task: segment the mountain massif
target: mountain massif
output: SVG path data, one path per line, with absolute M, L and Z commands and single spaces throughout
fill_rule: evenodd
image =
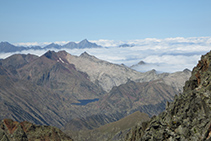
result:
M 114 86 L 118 86 L 122 84 L 124 84 L 131 80 L 137 82 L 148 82 L 152 80 L 162 79 L 165 83 L 173 87 L 177 90 L 181 92 L 185 82 L 190 76 L 190 72 L 189 70 L 185 70 L 181 72 L 172 73 L 167 73 L 157 74 L 155 70 L 149 71 L 144 73 L 138 72 L 126 66 L 122 65 L 113 64 L 106 61 L 100 60 L 94 56 L 87 54 L 89 53 L 83 52 L 80 56 L 76 56 L 69 54 L 65 55 L 68 62 L 75 65 L 76 69 L 80 71 L 85 72 L 89 75 L 91 81 L 101 86 L 105 91 L 109 92 Z
M 2 106 L 1 107 L 2 111 L 0 115 L 1 119 L 6 118 L 11 118 L 18 121 L 26 120 L 38 124 L 42 124 L 53 125 L 59 127 L 63 126 L 67 120 L 71 119 L 75 116 L 80 115 L 75 108 L 78 108 L 70 103 L 76 103 L 78 99 L 88 99 L 97 98 L 105 92 L 102 89 L 89 81 L 88 77 L 85 73 L 77 71 L 73 65 L 65 62 L 55 54 L 57 53 L 49 51 L 42 56 L 38 57 L 29 54 L 27 55 L 14 55 L 8 58 L 1 61 L 0 70 L 1 68 L 0 75 L 1 87 L 0 91 L 1 97 L 0 101 Z
M 167 101 L 166 110 L 158 115 L 153 117 L 149 122 L 145 122 L 141 125 L 134 127 L 130 132 L 125 139 L 128 140 L 139 140 L 143 141 L 150 140 L 192 140 L 196 141 L 207 140 L 211 140 L 211 120 L 210 122 L 211 116 L 211 75 L 210 77 L 211 71 L 211 51 L 205 55 L 202 56 L 197 66 L 193 69 L 192 74 L 189 80 L 185 84 L 183 93 L 175 96 L 173 102 L 169 103 Z
M 159 74 L 154 70 L 144 73 L 138 72 L 130 68 L 123 65 L 113 64 L 99 59 L 85 52 L 79 56 L 75 56 L 63 51 L 57 52 L 49 51 L 39 57 L 31 54 L 19 54 L 13 55 L 5 59 L 0 60 L 0 102 L 1 106 L 0 119 L 9 118 L 18 122 L 27 121 L 41 125 L 51 125 L 73 133 L 78 140 L 78 134 L 74 131 L 78 131 L 82 133 L 86 130 L 93 130 L 95 135 L 95 128 L 103 129 L 102 126 L 112 122 L 116 122 L 121 119 L 137 111 L 148 114 L 150 117 L 158 114 L 164 110 L 167 101 L 172 101 L 174 96 L 182 91 L 182 88 L 185 82 L 190 76 L 191 72 L 189 70 L 173 73 L 165 73 Z M 108 133 L 104 133 L 106 138 Z M 113 134 L 109 137 L 114 138 Z M 121 138 L 124 137 L 122 133 Z M 128 133 L 128 131 L 123 133 Z

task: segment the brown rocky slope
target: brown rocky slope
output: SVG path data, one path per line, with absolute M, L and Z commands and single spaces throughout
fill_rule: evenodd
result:
M 0 140 L 4 141 L 8 141 L 12 140 L 17 141 L 35 141 L 33 140 L 40 141 L 72 141 L 72 139 L 57 128 L 49 126 L 42 126 L 33 124 L 25 121 L 20 123 L 12 120 L 10 119 L 5 119 L 1 121 L 0 122 Z
M 153 117 L 150 121 L 145 123 L 140 126 L 136 127 L 127 135 L 126 140 L 144 140 L 142 141 L 151 140 L 195 140 L 211 140 L 211 82 L 211 51 L 205 55 L 201 57 L 201 59 L 196 67 L 192 70 L 192 75 L 185 85 L 183 93 L 175 96 L 174 100 L 171 104 L 167 103 L 166 110 L 157 116 Z

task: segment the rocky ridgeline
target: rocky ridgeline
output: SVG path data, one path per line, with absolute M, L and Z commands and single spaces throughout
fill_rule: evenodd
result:
M 169 104 L 168 102 L 166 105 L 166 110 L 157 116 L 155 116 L 148 122 L 142 123 L 142 126 L 138 126 L 134 127 L 128 135 L 127 134 L 126 140 L 144 140 L 142 141 L 151 140 L 170 140 L 168 141 L 177 140 L 211 140 L 211 82 L 211 51 L 205 55 L 201 57 L 201 61 L 199 61 L 198 65 L 192 70 L 192 75 L 185 85 L 183 94 L 176 95 L 173 102 Z
M 62 52 L 58 52 L 61 58 L 63 58 L 67 60 L 70 64 L 74 64 L 77 70 L 88 74 L 89 77 L 92 82 L 100 86 L 107 92 L 108 92 L 115 86 L 119 86 L 119 85 L 127 83 L 129 80 L 137 82 L 149 82 L 149 81 L 161 79 L 166 84 L 176 89 L 177 91 L 182 92 L 182 86 L 183 88 L 185 82 L 190 76 L 190 71 L 186 69 L 186 70 L 180 72 L 170 73 L 165 73 L 159 74 L 154 70 L 149 71 L 144 73 L 138 72 L 126 66 L 110 63 L 106 61 L 101 60 L 85 52 L 83 53 L 79 56 L 75 56 L 67 53 L 60 55 L 61 53 Z
M 57 128 L 49 126 L 47 126 L 41 125 L 43 126 L 33 124 L 25 121 L 20 123 L 12 120 L 10 119 L 5 119 L 1 121 L 0 122 L 0 140 L 3 141 L 8 141 L 12 140 L 17 141 L 33 141 L 35 140 L 39 141 L 43 140 L 48 141 L 72 141 L 72 140 L 69 136 L 65 135 L 62 131 Z

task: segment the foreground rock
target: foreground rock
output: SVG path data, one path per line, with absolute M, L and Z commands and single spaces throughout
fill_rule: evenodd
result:
M 18 141 L 32 141 L 36 140 L 39 141 L 43 140 L 48 141 L 73 141 L 70 137 L 65 134 L 60 130 L 57 128 L 49 126 L 41 126 L 30 123 L 25 121 L 20 123 L 12 120 L 10 119 L 5 119 L 0 122 L 0 140 L 7 141 L 11 140 Z
M 195 140 L 211 140 L 211 82 L 211 51 L 204 56 L 202 56 L 201 60 L 198 64 L 193 70 L 191 78 L 187 81 L 185 85 L 183 94 L 177 95 L 172 103 L 167 103 L 166 110 L 157 116 L 153 117 L 150 121 L 142 124 L 142 126 L 137 126 L 127 135 L 126 140 L 144 140 L 142 141 L 151 140 Z

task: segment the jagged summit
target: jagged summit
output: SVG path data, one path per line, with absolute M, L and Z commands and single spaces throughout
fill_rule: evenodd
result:
M 172 103 L 167 103 L 166 107 L 166 111 L 155 117 L 149 122 L 144 125 L 134 128 L 131 132 L 127 137 L 127 140 L 195 140 L 211 140 L 211 82 L 211 51 L 201 57 L 201 59 L 197 65 L 192 71 L 192 75 L 188 81 L 187 80 L 184 87 L 184 91 L 181 95 L 176 95 Z
M 140 61 L 138 64 L 138 65 L 142 65 L 146 64 L 144 61 Z
M 91 55 L 85 51 L 86 52 L 84 52 L 78 57 L 82 58 L 94 61 L 99 62 L 103 62 L 94 56 L 92 55 Z
M 70 42 L 62 46 L 64 48 L 71 48 L 69 49 L 77 48 L 77 44 L 74 42 Z
M 183 70 L 183 72 L 191 72 L 191 70 L 190 70 L 186 68 L 186 69 Z
M 92 55 L 88 54 L 86 51 L 84 52 L 79 56 L 82 57 L 92 57 Z
M 83 52 L 80 56 L 91 56 L 86 52 L 87 51 Z
M 8 42 L 4 41 L 2 41 L 4 42 L 0 42 L 1 45 L 13 45 Z
M 43 55 L 46 57 L 50 59 L 52 59 L 52 58 L 57 56 L 56 52 L 54 51 L 48 50 L 50 51 L 48 51 Z
M 8 42 L 1 42 L 0 45 L 0 52 L 6 52 L 4 53 L 9 52 L 21 51 L 24 47 L 17 47 L 13 45 Z
M 145 65 L 147 64 L 143 61 L 142 61 L 138 62 L 138 63 L 131 66 L 130 68 L 134 68 L 144 65 Z
M 80 42 L 81 43 L 91 43 L 86 39 L 85 39 Z
M 78 48 L 95 48 L 102 47 L 96 44 L 97 43 L 92 43 L 90 42 L 86 39 L 83 40 L 77 44 Z
M 146 72 L 148 74 L 157 74 L 157 71 L 154 69 L 151 70 Z

